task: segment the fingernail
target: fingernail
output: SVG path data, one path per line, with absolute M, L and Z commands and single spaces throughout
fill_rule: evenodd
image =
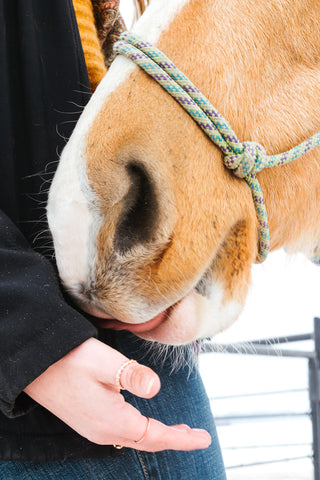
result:
M 177 425 L 171 428 L 177 429 L 175 430 L 185 431 L 189 431 L 191 429 L 188 425 L 182 424 L 181 425 Z
M 190 430 L 191 429 L 185 428 L 184 428 L 181 426 L 171 426 L 170 428 L 177 431 L 182 431 L 186 432 Z
M 205 446 L 205 448 L 209 447 L 210 443 L 211 445 L 212 440 L 210 435 L 209 434 L 202 431 L 198 431 L 198 433 L 201 433 L 201 439 L 203 442 Z
M 142 387 L 145 393 L 148 394 L 150 393 L 153 385 L 155 381 L 153 377 L 151 376 L 145 376 L 142 382 Z

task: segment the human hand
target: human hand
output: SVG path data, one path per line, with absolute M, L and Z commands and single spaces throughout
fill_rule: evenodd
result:
M 50 367 L 23 390 L 32 398 L 62 420 L 78 433 L 92 442 L 102 445 L 115 444 L 146 451 L 154 452 L 167 449 L 178 450 L 190 450 L 206 448 L 211 443 L 210 435 L 204 430 L 192 429 L 186 425 L 180 425 L 168 426 L 154 419 L 150 419 L 150 425 L 147 431 L 148 420 L 135 408 L 124 400 L 116 383 L 116 374 L 127 359 L 124 355 L 94 338 L 90 338 Z M 136 363 L 131 363 L 123 369 L 120 380 L 123 387 L 135 395 L 144 398 L 151 398 L 157 394 L 160 389 L 160 380 L 156 373 L 147 367 Z M 146 434 L 141 442 L 135 443 Z

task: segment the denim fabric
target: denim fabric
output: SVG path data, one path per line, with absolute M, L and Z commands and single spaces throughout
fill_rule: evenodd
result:
M 212 437 L 212 445 L 207 449 L 188 452 L 170 450 L 156 453 L 141 452 L 125 448 L 117 457 L 101 459 L 87 459 L 74 461 L 37 463 L 31 462 L 0 462 L 0 480 L 150 480 L 226 480 L 222 457 L 214 423 L 208 399 L 196 366 L 190 371 L 189 366 L 185 366 L 172 373 L 172 355 L 168 355 L 166 361 L 156 361 L 143 342 L 129 333 L 122 332 L 118 335 L 119 343 L 118 348 L 126 355 L 150 366 L 158 373 L 161 379 L 162 387 L 160 392 L 154 399 L 146 400 L 135 397 L 128 392 L 124 392 L 126 399 L 135 406 L 145 415 L 153 417 L 168 424 L 186 423 L 192 427 L 203 428 L 209 431 Z

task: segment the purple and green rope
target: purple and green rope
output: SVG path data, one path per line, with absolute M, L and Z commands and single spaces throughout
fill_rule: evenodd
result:
M 124 55 L 138 65 L 170 94 L 188 113 L 218 148 L 222 151 L 224 164 L 229 169 L 239 178 L 244 179 L 250 187 L 257 214 L 259 230 L 259 246 L 257 262 L 261 263 L 266 259 L 270 246 L 269 228 L 265 204 L 261 187 L 256 175 L 263 169 L 286 164 L 296 159 L 320 145 L 320 131 L 299 145 L 288 151 L 277 155 L 268 156 L 263 146 L 256 142 L 241 142 L 233 131 L 230 125 L 197 88 L 163 53 L 151 44 L 145 41 L 138 36 L 129 32 L 124 32 L 114 47 L 115 53 Z M 320 266 L 320 246 L 311 261 Z

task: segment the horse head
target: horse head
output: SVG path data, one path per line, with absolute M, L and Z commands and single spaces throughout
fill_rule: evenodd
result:
M 257 257 L 258 239 L 257 218 L 249 186 L 224 167 L 220 150 L 214 146 L 188 115 L 161 87 L 129 60 L 119 56 L 88 103 L 64 151 L 50 190 L 48 206 L 48 220 L 53 236 L 59 273 L 65 286 L 83 309 L 100 318 L 104 326 L 116 329 L 128 329 L 144 338 L 165 343 L 185 343 L 195 339 L 214 335 L 232 323 L 238 316 L 244 304 L 250 282 L 251 266 Z M 153 0 L 134 28 L 135 32 L 162 50 L 193 82 L 229 122 L 241 141 L 258 141 L 270 155 L 288 150 L 320 129 L 320 35 L 317 23 L 320 16 L 320 3 L 315 0 L 272 0 L 265 2 L 250 0 L 172 0 L 168 2 Z M 319 150 L 314 150 L 291 164 L 262 171 L 258 174 L 268 213 L 272 249 L 284 247 L 289 251 L 303 251 L 310 257 L 320 239 L 320 174 Z

